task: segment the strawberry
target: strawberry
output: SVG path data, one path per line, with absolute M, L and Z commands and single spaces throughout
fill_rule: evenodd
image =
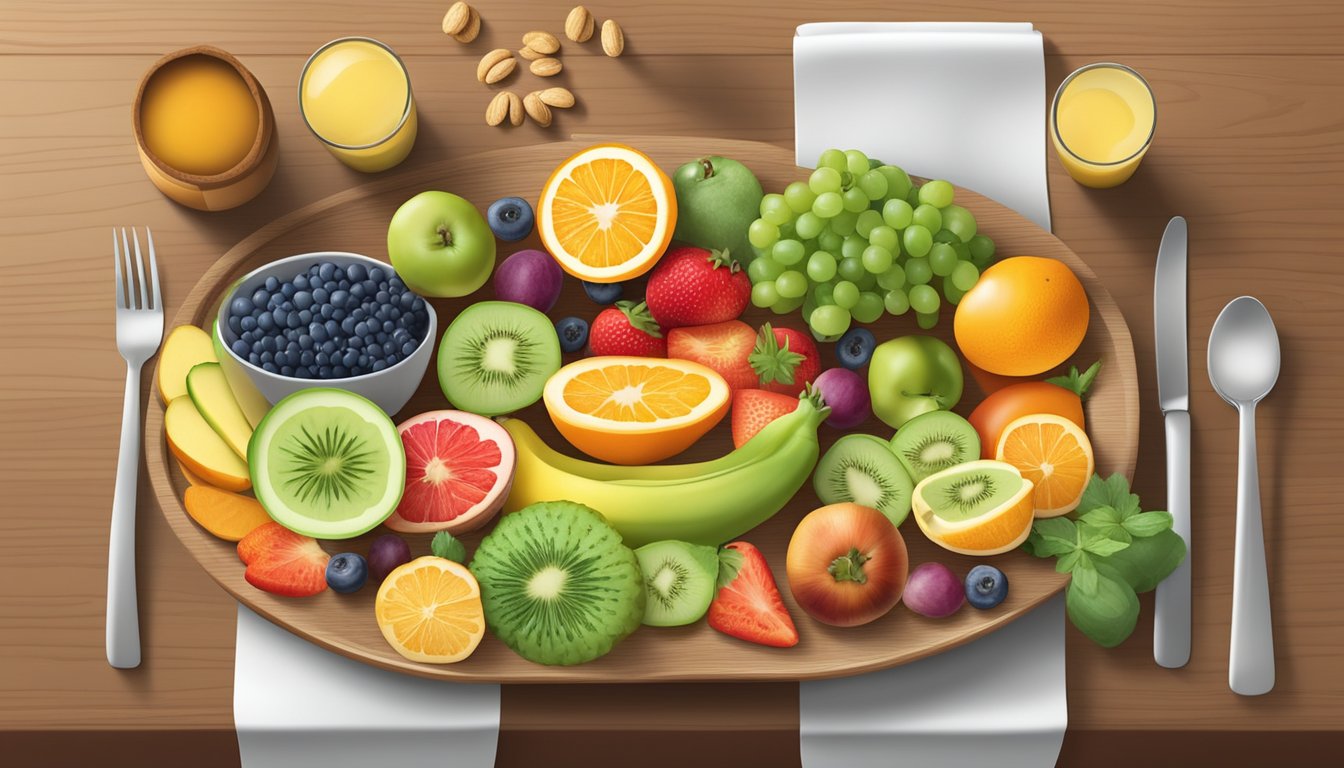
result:
M 730 389 L 753 388 L 758 385 L 757 375 L 748 362 L 748 357 L 754 346 L 756 333 L 749 325 L 736 319 L 710 325 L 674 328 L 668 331 L 668 357 L 686 359 L 705 365 L 723 376 Z
M 666 328 L 714 324 L 739 317 L 746 308 L 752 288 L 749 278 L 738 263 L 731 258 L 728 251 L 712 251 L 696 247 L 683 246 L 671 249 L 662 256 L 647 283 L 646 295 L 649 311 Z
M 278 523 L 270 522 L 260 526 L 240 540 L 237 546 L 238 555 L 247 566 L 244 578 L 255 587 L 280 596 L 301 597 L 315 595 L 326 589 L 326 570 L 329 558 L 313 538 L 294 533 Z
M 605 309 L 594 319 L 589 332 L 589 346 L 594 355 L 622 355 L 667 358 L 667 344 L 658 325 L 650 314 L 645 302 L 618 301 L 614 307 Z
M 771 422 L 780 417 L 794 411 L 798 405 L 799 399 L 793 396 L 759 389 L 741 389 L 733 391 L 731 410 L 731 431 L 735 448 L 739 448 Z
M 760 389 L 796 396 L 819 375 L 821 368 L 819 355 L 816 345 L 808 334 L 789 328 L 774 328 L 768 323 L 762 326 L 754 349 L 749 358 L 750 365 L 759 377 Z
M 798 643 L 799 636 L 780 594 L 773 576 L 761 552 L 753 544 L 739 541 L 726 545 L 720 552 L 719 590 L 708 611 L 708 624 L 716 630 L 746 641 L 774 647 L 792 647 Z

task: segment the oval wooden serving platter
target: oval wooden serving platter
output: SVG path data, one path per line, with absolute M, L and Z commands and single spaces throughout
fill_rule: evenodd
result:
M 784 574 L 786 545 L 798 520 L 819 504 L 809 482 L 786 508 L 744 537 L 764 551 L 802 637 L 794 649 L 770 649 L 726 637 L 701 622 L 682 628 L 641 628 L 602 659 L 576 667 L 545 667 L 522 659 L 489 633 L 472 657 L 458 664 L 439 666 L 408 662 L 387 646 L 374 620 L 374 588 L 349 596 L 328 591 L 306 600 L 275 597 L 247 585 L 233 544 L 213 538 L 187 516 L 180 501 L 187 484 L 164 442 L 162 405 L 155 398 L 148 407 L 145 453 L 154 490 L 169 524 L 206 571 L 238 600 L 276 624 L 323 647 L 380 667 L 427 677 L 464 681 L 535 683 L 800 680 L 842 676 L 903 664 L 959 645 L 1007 624 L 1063 588 L 1067 577 L 1055 572 L 1051 563 L 1016 551 L 991 559 L 1007 574 L 1013 589 L 1005 603 L 990 612 L 965 608 L 949 619 L 927 620 L 900 606 L 881 619 L 860 628 L 838 629 L 814 622 L 793 603 Z M 386 260 L 386 227 L 395 209 L 411 195 L 432 188 L 462 193 L 482 208 L 502 196 L 521 195 L 533 200 L 553 168 L 587 143 L 571 141 L 491 152 L 430 164 L 346 190 L 275 220 L 232 248 L 204 275 L 185 300 L 173 323 L 205 325 L 227 284 L 256 266 L 285 256 L 321 250 L 355 251 Z M 1138 439 L 1138 392 L 1131 336 L 1114 300 L 1089 268 L 1065 244 L 1016 213 L 974 192 L 958 189 L 957 200 L 976 214 L 980 230 L 995 239 L 998 256 L 1033 254 L 1061 259 L 1082 279 L 1093 305 L 1087 340 L 1071 362 L 1083 367 L 1100 358 L 1104 366 L 1088 404 L 1087 419 L 1100 473 L 1133 473 Z M 771 191 L 803 176 L 786 149 L 762 143 L 679 137 L 628 139 L 668 171 L 697 156 L 717 154 L 742 160 Z M 909 519 L 901 526 L 913 564 L 940 560 L 963 574 L 977 561 L 936 548 Z M 722 455 L 732 448 L 727 419 L 674 462 L 698 461 Z M 397 420 L 426 410 L 448 407 L 431 365 L 427 377 Z M 597 308 L 569 277 L 552 317 L 596 315 Z M 520 414 L 544 437 L 564 451 L 575 451 L 558 436 L 540 403 Z M 872 327 L 880 340 L 919 332 L 912 314 L 898 318 L 884 317 Z M 328 552 L 365 552 L 381 528 L 357 540 L 322 543 Z M 966 392 L 956 410 L 965 415 L 984 397 L 982 387 L 968 372 Z M 469 300 L 436 300 L 440 332 Z M 780 317 L 753 308 L 744 319 L 754 325 L 770 320 L 803 328 L 799 315 Z M 951 309 L 945 305 L 941 322 L 932 333 L 951 342 Z M 521 247 L 540 247 L 535 234 L 525 242 L 499 245 L 500 260 Z M 893 431 L 874 418 L 857 430 L 888 437 Z M 408 536 L 414 555 L 428 554 L 429 535 Z M 824 426 L 820 432 L 823 451 L 839 434 Z M 470 552 L 480 540 L 480 532 L 465 537 Z M 827 366 L 835 364 L 830 345 L 822 349 Z M 489 284 L 475 298 L 493 298 Z

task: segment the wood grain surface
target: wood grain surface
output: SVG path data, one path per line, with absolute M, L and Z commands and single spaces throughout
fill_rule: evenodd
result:
M 617 16 L 627 34 L 627 55 L 613 61 L 566 42 L 562 79 L 580 101 L 551 128 L 491 129 L 482 120 L 489 94 L 473 77 L 476 57 L 536 26 L 558 29 L 569 4 L 476 0 L 487 22 L 481 39 L 462 47 L 437 32 L 447 2 L 402 0 L 370 6 L 348 0 L 242 2 L 54 2 L 9 0 L 0 5 L 0 249 L 0 325 L 5 377 L 0 396 L 0 746 L 29 744 L 46 756 L 85 745 L 106 758 L 128 743 L 134 756 L 195 742 L 208 748 L 199 764 L 236 764 L 236 755 L 211 748 L 231 735 L 234 604 L 180 544 L 146 491 L 137 520 L 144 666 L 128 673 L 107 668 L 103 655 L 105 560 L 124 371 L 114 347 L 108 226 L 153 225 L 173 308 L 221 254 L 265 222 L 368 179 L 342 167 L 302 128 L 292 96 L 306 54 L 331 37 L 359 33 L 379 36 L 407 55 L 423 122 L 411 165 L 562 138 L 570 133 L 704 135 L 792 145 L 790 32 L 794 23 L 822 20 L 1031 20 L 1045 34 L 1047 88 L 1091 60 L 1119 60 L 1140 70 L 1154 87 L 1161 115 L 1154 144 L 1133 180 L 1114 190 L 1082 189 L 1048 158 L 1054 232 L 1092 267 L 1116 299 L 1133 333 L 1140 387 L 1141 427 L 1135 490 L 1160 508 L 1165 490 L 1163 436 L 1153 370 L 1152 269 L 1166 219 L 1180 213 L 1190 222 L 1190 335 L 1194 476 L 1194 649 L 1189 667 L 1164 671 L 1151 661 L 1151 600 L 1145 596 L 1139 628 L 1121 647 L 1106 651 L 1068 630 L 1069 723 L 1065 759 L 1085 764 L 1077 743 L 1100 765 L 1158 730 L 1192 740 L 1209 761 L 1238 765 L 1247 741 L 1221 737 L 1233 730 L 1289 755 L 1305 730 L 1338 734 L 1344 717 L 1344 593 L 1339 590 L 1344 527 L 1336 488 L 1344 414 L 1341 407 L 1344 208 L 1344 10 L 1334 0 L 1191 0 L 964 2 L 914 5 L 861 0 L 774 2 L 768 8 L 695 0 L 588 5 L 600 17 Z M 139 167 L 130 128 L 130 103 L 143 70 L 169 49 L 214 43 L 238 55 L 272 93 L 283 157 L 276 177 L 262 197 L 222 215 L 187 211 L 158 195 Z M 1243 292 L 1259 296 L 1274 315 L 1283 343 L 1283 374 L 1259 412 L 1261 474 L 1278 674 L 1276 690 L 1255 700 L 1227 690 L 1235 481 L 1235 414 L 1210 389 L 1204 363 L 1210 326 L 1224 303 Z M 659 746 L 695 743 L 730 721 L 744 744 L 796 755 L 797 687 L 771 685 L 507 687 L 505 735 L 528 733 L 534 745 L 563 747 L 565 728 L 587 734 L 618 713 L 626 733 L 672 733 Z M 639 704 L 641 691 L 682 706 L 674 718 Z M 124 728 L 126 739 L 90 736 Z

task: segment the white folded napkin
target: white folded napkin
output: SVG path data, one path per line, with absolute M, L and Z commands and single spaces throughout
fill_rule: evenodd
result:
M 1045 88 L 1042 37 L 1029 24 L 901 23 L 824 23 L 799 26 L 794 42 L 795 110 L 797 164 L 811 168 L 825 148 L 858 149 L 919 176 L 943 178 L 996 199 L 1047 229 L 1050 223 L 1045 157 Z M 958 649 L 894 669 L 850 678 L 802 683 L 800 696 L 801 752 L 804 768 L 831 766 L 1054 766 L 1067 723 L 1064 665 L 1064 612 L 1062 595 L 1004 629 Z

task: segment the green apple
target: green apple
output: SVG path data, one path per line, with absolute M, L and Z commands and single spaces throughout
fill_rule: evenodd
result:
M 679 212 L 673 238 L 706 249 L 727 249 L 743 263 L 749 262 L 755 253 L 747 240 L 748 227 L 759 216 L 763 190 L 755 175 L 743 164 L 735 160 L 717 156 L 707 156 L 686 163 L 677 169 L 672 178 Z
M 918 415 L 935 410 L 949 410 L 957 404 L 963 392 L 963 374 L 960 361 L 954 350 L 938 338 L 912 335 L 890 340 L 876 347 L 869 363 L 869 386 L 873 411 L 884 423 L 896 428 Z
M 460 297 L 473 293 L 485 283 L 493 270 L 496 254 L 495 239 L 485 219 L 475 207 L 463 197 L 442 191 L 425 191 L 407 200 L 394 214 L 388 227 L 388 254 L 392 265 L 405 284 L 423 297 Z

